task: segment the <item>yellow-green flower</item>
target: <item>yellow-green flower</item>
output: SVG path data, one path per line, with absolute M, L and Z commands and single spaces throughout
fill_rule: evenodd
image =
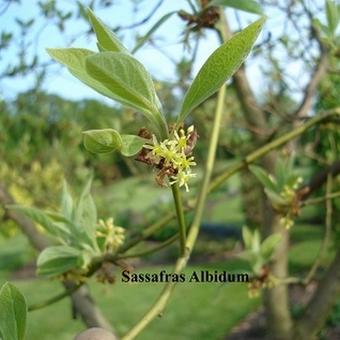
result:
M 186 154 L 185 150 L 187 149 L 190 137 L 194 131 L 194 127 L 190 126 L 185 133 L 185 129 L 180 129 L 179 132 L 174 131 L 171 138 L 158 142 L 157 138 L 153 135 L 152 138 L 152 144 L 148 144 L 144 145 L 144 148 L 151 150 L 147 157 L 161 170 L 165 167 L 168 171 L 168 175 L 170 178 L 170 184 L 178 183 L 180 187 L 184 186 L 188 192 L 189 190 L 188 183 L 191 178 L 197 176 L 191 171 L 191 167 L 197 165 L 194 161 L 194 157 L 189 154 Z

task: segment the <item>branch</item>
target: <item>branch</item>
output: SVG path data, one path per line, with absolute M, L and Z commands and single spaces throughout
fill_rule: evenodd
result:
M 320 59 L 318 63 L 315 68 L 310 80 L 304 91 L 304 95 L 302 101 L 300 105 L 297 109 L 291 116 L 295 119 L 301 117 L 307 116 L 311 109 L 313 104 L 313 100 L 318 88 L 319 83 L 327 72 L 328 64 L 328 55 L 325 50 L 322 50 Z
M 30 312 L 38 310 L 44 308 L 61 300 L 70 295 L 80 288 L 81 285 L 83 285 L 83 283 L 75 285 L 69 289 L 65 289 L 65 291 L 56 295 L 41 303 L 39 303 L 33 304 L 28 306 L 28 311 Z
M 132 29 L 142 25 L 149 21 L 156 12 L 161 6 L 164 0 L 160 0 L 147 16 L 138 22 L 135 23 L 127 26 L 119 26 L 114 30 L 117 31 L 123 29 Z
M 210 191 L 215 190 L 230 177 L 242 169 L 246 168 L 250 164 L 274 150 L 287 143 L 306 132 L 308 129 L 317 124 L 319 124 L 323 121 L 329 119 L 334 116 L 340 116 L 340 108 L 326 112 L 324 114 L 320 114 L 310 119 L 304 124 L 283 135 L 250 153 L 242 160 L 238 162 L 231 166 L 223 172 L 213 180 L 210 186 Z M 327 179 L 327 173 L 326 178 L 322 177 L 323 181 L 320 185 Z
M 319 197 L 314 199 L 310 199 L 303 202 L 302 201 L 302 206 L 310 205 L 314 205 L 319 204 L 325 201 L 333 199 L 338 198 L 340 197 L 340 191 L 338 191 L 336 192 L 330 193 L 322 197 Z
M 340 161 L 336 161 L 331 165 L 327 167 L 321 171 L 315 174 L 311 179 L 309 183 L 298 190 L 297 195 L 299 201 L 303 201 L 307 199 L 310 195 L 322 186 L 327 180 L 328 175 L 330 175 L 334 177 L 340 174 Z

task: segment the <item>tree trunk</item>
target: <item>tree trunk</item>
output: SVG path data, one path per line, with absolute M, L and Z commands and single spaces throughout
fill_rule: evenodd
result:
M 296 323 L 295 335 L 294 339 L 299 340 L 310 339 L 314 339 L 323 326 L 336 299 L 340 293 L 340 251 L 338 251 L 332 263 L 307 306 L 303 315 Z

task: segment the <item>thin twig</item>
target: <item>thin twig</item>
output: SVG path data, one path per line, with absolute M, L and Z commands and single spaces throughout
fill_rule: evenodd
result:
M 41 309 L 48 306 L 60 301 L 61 300 L 68 296 L 72 294 L 81 287 L 84 283 L 85 282 L 81 282 L 80 284 L 75 285 L 72 287 L 59 294 L 58 294 L 53 297 L 46 300 L 46 301 L 28 306 L 28 310 L 29 312 Z
M 225 92 L 225 86 L 223 86 L 219 91 L 218 100 L 213 128 L 209 147 L 208 156 L 202 182 L 201 188 L 195 209 L 195 215 L 194 220 L 189 231 L 185 247 L 185 254 L 177 260 L 174 272 L 178 274 L 185 268 L 197 238 L 203 212 L 205 202 L 209 189 L 209 184 L 214 164 L 217 145 L 222 115 Z M 122 340 L 129 340 L 133 339 L 156 317 L 162 314 L 175 287 L 175 282 L 169 282 L 164 288 L 160 295 L 154 304 L 142 318 L 126 335 L 122 337 Z
M 331 193 L 322 197 L 320 197 L 312 199 L 307 200 L 301 203 L 303 204 L 300 205 L 304 206 L 309 205 L 314 205 L 322 203 L 325 201 L 331 200 L 336 198 L 340 197 L 340 191 L 332 193 Z
M 177 232 L 176 234 L 166 240 L 159 245 L 151 249 L 134 253 L 121 255 L 116 257 L 116 260 L 118 260 L 130 258 L 141 257 L 158 251 L 161 250 L 170 245 L 179 238 L 179 234 Z

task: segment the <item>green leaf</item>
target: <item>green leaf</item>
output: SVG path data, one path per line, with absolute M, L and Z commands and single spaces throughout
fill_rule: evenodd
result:
M 96 91 L 105 96 L 113 99 L 112 94 L 108 89 L 99 82 L 91 77 L 86 70 L 85 61 L 87 57 L 95 54 L 95 52 L 86 49 L 76 48 L 59 48 L 57 49 L 47 49 L 48 54 L 55 60 L 60 63 L 66 66 L 71 74 Z
M 253 251 L 249 250 L 245 250 L 237 254 L 237 258 L 238 257 L 249 262 L 250 263 L 252 263 L 256 261 L 256 255 Z
M 49 247 L 43 250 L 40 254 L 37 261 L 38 274 L 43 276 L 50 277 L 57 276 L 62 274 L 72 269 L 78 268 L 82 266 L 82 256 L 81 251 L 75 248 L 68 246 L 55 246 Z
M 91 152 L 96 153 L 105 153 L 109 152 L 118 151 L 125 157 L 130 157 L 136 155 L 143 147 L 147 140 L 138 136 L 132 135 L 120 135 L 119 132 L 113 129 L 103 129 L 101 130 L 89 130 L 83 132 L 84 136 L 84 144 L 86 149 Z
M 143 37 L 141 37 L 135 47 L 133 48 L 132 53 L 136 53 L 150 38 L 153 33 L 165 22 L 175 13 L 178 13 L 176 12 L 170 12 L 161 17 L 151 28 Z
M 47 213 L 36 208 L 30 207 L 26 207 L 18 205 L 9 205 L 8 208 L 13 209 L 22 213 L 40 225 L 50 234 L 59 238 L 66 241 L 69 237 L 69 232 L 64 226 L 59 223 L 54 223 L 53 221 Z M 50 213 L 56 215 L 58 213 Z
M 261 247 L 261 253 L 264 258 L 269 260 L 273 253 L 275 249 L 278 245 L 281 240 L 282 236 L 281 234 L 273 234 L 269 236 L 262 242 Z
M 251 248 L 254 252 L 255 253 L 259 253 L 260 251 L 260 235 L 258 230 L 256 229 L 255 229 L 252 236 L 252 241 Z
M 160 112 L 159 101 L 157 97 L 151 77 L 142 64 L 129 55 L 119 52 L 101 52 L 86 58 L 86 70 L 89 75 L 107 89 L 110 93 L 110 97 L 128 106 L 138 110 L 144 113 L 146 117 L 152 124 L 159 134 L 162 134 L 164 129 L 164 118 Z
M 116 130 L 112 129 L 101 129 L 97 130 L 90 130 L 83 132 L 84 136 L 84 144 L 86 149 L 91 152 L 96 153 L 106 153 L 115 151 L 119 151 L 123 156 L 128 157 L 133 156 L 139 152 L 147 141 L 147 140 L 138 136 L 134 135 L 120 135 Z
M 247 226 L 243 226 L 242 231 L 242 235 L 244 244 L 246 249 L 250 249 L 251 248 L 252 240 L 252 233 Z
M 75 225 L 79 226 L 80 230 L 85 232 L 91 245 L 96 246 L 96 234 L 95 236 L 97 221 L 97 210 L 94 201 L 90 192 L 91 188 L 92 180 L 91 176 L 84 187 L 75 210 Z
M 326 0 L 325 6 L 326 8 L 326 12 L 328 27 L 332 35 L 334 35 L 335 32 L 339 23 L 339 19 L 340 13 L 338 13 L 338 7 L 334 0 Z
M 256 1 L 252 0 L 214 0 L 209 3 L 210 6 L 225 6 L 255 14 L 263 14 L 263 12 L 262 8 Z
M 279 158 L 278 159 L 275 165 L 275 176 L 277 183 L 277 187 L 276 191 L 279 192 L 281 192 L 286 184 L 287 179 L 290 175 L 292 171 L 293 170 L 289 169 L 287 159 Z
M 63 186 L 61 199 L 60 206 L 60 210 L 62 214 L 63 215 L 67 218 L 71 220 L 72 220 L 73 208 L 73 200 L 66 181 L 64 179 L 63 184 Z
M 265 18 L 261 18 L 240 32 L 236 34 L 212 53 L 200 70 L 190 87 L 185 96 L 177 123 L 181 123 L 192 110 L 217 91 L 233 74 L 240 66 L 249 53 L 264 23 Z
M 48 53 L 53 59 L 66 66 L 71 74 L 96 91 L 103 95 L 144 113 L 147 119 L 150 121 L 155 132 L 158 137 L 166 138 L 167 134 L 167 126 L 164 117 L 161 112 L 161 106 L 155 91 L 153 82 L 150 76 L 143 66 L 138 61 L 128 54 L 120 52 L 109 52 L 95 53 L 87 49 L 69 48 L 64 48 L 60 49 L 47 49 Z
M 134 135 L 121 135 L 123 142 L 121 150 L 120 150 L 123 156 L 130 157 L 136 155 L 143 147 L 147 140 L 138 136 Z
M 277 193 L 273 191 L 266 188 L 264 190 L 266 194 L 270 200 L 274 208 L 280 209 L 281 208 L 286 206 L 288 202 L 282 197 Z
M 276 183 L 274 182 L 272 177 L 264 171 L 261 167 L 252 165 L 253 166 L 249 166 L 249 170 L 255 175 L 257 179 L 261 182 L 264 187 L 274 191 L 276 190 Z
M 89 7 L 87 11 L 90 22 L 92 27 L 95 32 L 99 44 L 102 49 L 108 51 L 129 53 L 128 51 L 122 44 L 114 33 L 97 17 L 95 15 Z
M 13 285 L 7 282 L 1 287 L 0 292 L 0 334 L 3 340 L 23 340 L 25 336 L 26 324 L 27 310 L 27 306 L 25 298 L 21 292 Z
M 84 145 L 87 150 L 93 153 L 108 153 L 117 150 L 121 150 L 123 142 L 121 136 L 116 130 L 112 129 L 101 129 L 99 130 L 89 130 L 83 132 L 84 137 L 83 142 L 84 140 Z

